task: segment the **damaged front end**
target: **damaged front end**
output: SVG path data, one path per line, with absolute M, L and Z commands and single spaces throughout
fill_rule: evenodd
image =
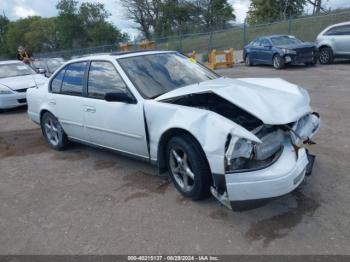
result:
M 182 90 L 177 90 L 156 99 L 163 105 L 167 104 L 178 105 L 183 107 L 175 107 L 180 113 L 192 108 L 193 112 L 199 113 L 198 109 L 202 109 L 206 129 L 200 129 L 199 122 L 193 121 L 189 126 L 191 131 L 197 138 L 207 156 L 213 176 L 212 194 L 223 204 L 229 208 L 237 202 L 271 198 L 287 194 L 300 185 L 306 175 L 311 173 L 314 158 L 308 152 L 302 144 L 313 144 L 312 138 L 320 128 L 320 116 L 316 113 L 311 113 L 310 100 L 308 94 L 304 89 L 280 79 L 218 79 L 207 83 L 195 85 Z M 208 116 L 213 122 L 207 121 Z
M 309 113 L 294 123 L 290 123 L 285 125 L 263 125 L 251 131 L 260 139 L 261 143 L 254 142 L 228 135 L 228 141 L 225 153 L 225 184 L 226 190 L 220 194 L 216 191 L 216 197 L 224 204 L 229 207 L 234 206 L 238 203 L 245 201 L 270 198 L 280 196 L 290 192 L 300 185 L 306 175 L 311 175 L 315 156 L 309 154 L 307 149 L 302 147 L 303 144 L 313 144 L 312 138 L 316 134 L 320 127 L 320 119 L 318 113 Z
M 225 166 L 227 172 L 240 172 L 248 170 L 260 169 L 272 164 L 277 160 L 281 153 L 285 144 L 290 144 L 297 148 L 302 146 L 304 144 L 313 144 L 312 138 L 317 132 L 320 126 L 320 119 L 318 113 L 312 113 L 306 115 L 296 122 L 284 125 L 278 125 L 274 126 L 270 125 L 262 125 L 250 131 L 260 139 L 261 143 L 252 142 L 239 138 L 232 138 L 231 134 L 228 137 L 227 147 L 225 151 Z
M 210 191 L 221 203 L 230 208 L 233 204 L 238 202 L 268 198 L 279 196 L 290 192 L 298 186 L 303 180 L 305 175 L 311 174 L 314 157 L 310 155 L 306 149 L 301 146 L 304 144 L 313 144 L 312 138 L 317 132 L 320 126 L 320 119 L 318 113 L 308 113 L 295 122 L 284 124 L 264 124 L 261 120 L 230 102 L 219 96 L 211 92 L 205 92 L 172 98 L 162 102 L 203 109 L 214 112 L 234 122 L 250 132 L 255 139 L 254 141 L 238 136 L 233 132 L 228 134 L 226 139 L 224 155 L 224 159 L 225 175 L 215 174 L 213 176 L 214 184 Z

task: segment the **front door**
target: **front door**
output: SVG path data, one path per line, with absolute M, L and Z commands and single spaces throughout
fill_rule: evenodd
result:
M 87 82 L 87 98 L 83 106 L 84 110 L 85 126 L 89 141 L 95 144 L 144 158 L 149 158 L 148 154 L 142 101 L 138 101 L 138 103 L 108 102 L 103 98 L 107 92 L 124 92 L 132 96 L 126 85 L 112 63 L 107 61 L 92 61 L 90 67 Z

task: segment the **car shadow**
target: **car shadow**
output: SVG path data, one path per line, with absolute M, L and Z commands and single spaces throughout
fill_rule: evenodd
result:
M 5 115 L 17 114 L 24 113 L 27 111 L 27 106 L 20 106 L 20 107 L 9 109 L 0 109 L 0 114 Z

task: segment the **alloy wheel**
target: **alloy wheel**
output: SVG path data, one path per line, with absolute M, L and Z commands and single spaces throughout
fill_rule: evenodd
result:
M 328 63 L 330 57 L 328 51 L 325 49 L 323 49 L 320 54 L 320 58 L 319 58 L 321 63 L 325 64 Z
M 59 144 L 60 138 L 60 132 L 57 125 L 56 120 L 52 119 L 51 117 L 47 117 L 45 120 L 44 125 L 45 129 L 45 133 L 49 141 L 53 146 L 57 146 Z
M 170 168 L 175 180 L 175 181 L 181 189 L 185 192 L 190 192 L 193 188 L 195 183 L 194 180 L 195 175 L 194 174 L 191 168 L 191 166 L 187 155 L 182 149 L 178 148 L 173 148 L 170 152 Z

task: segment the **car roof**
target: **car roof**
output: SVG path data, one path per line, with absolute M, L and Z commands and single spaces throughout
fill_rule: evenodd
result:
M 136 51 L 118 52 L 109 53 L 111 54 L 97 55 L 89 55 L 82 57 L 70 60 L 69 63 L 81 61 L 92 60 L 102 60 L 106 59 L 108 60 L 113 59 L 117 59 L 127 57 L 133 57 L 145 55 L 160 54 L 177 52 L 175 51 L 167 51 L 149 50 L 140 50 Z
M 266 38 L 281 37 L 291 37 L 295 38 L 295 36 L 291 35 L 276 34 L 274 35 L 265 36 Z
M 4 61 L 0 61 L 0 65 L 6 64 L 10 64 L 23 63 L 21 61 L 17 60 L 6 60 Z
M 350 21 L 346 21 L 348 22 L 345 22 L 334 24 L 328 27 L 329 28 L 333 28 L 331 27 L 346 25 L 350 25 Z

